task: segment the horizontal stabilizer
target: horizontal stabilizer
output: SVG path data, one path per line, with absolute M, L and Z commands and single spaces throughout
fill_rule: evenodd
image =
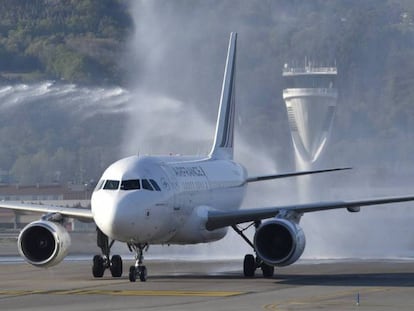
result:
M 353 169 L 351 168 L 348 167 L 344 168 L 339 168 L 329 169 L 319 170 L 307 171 L 295 172 L 278 174 L 270 175 L 266 175 L 251 177 L 247 178 L 246 182 L 254 182 L 268 180 L 284 178 L 291 177 L 306 175 L 316 174 L 330 172 L 346 170 Z

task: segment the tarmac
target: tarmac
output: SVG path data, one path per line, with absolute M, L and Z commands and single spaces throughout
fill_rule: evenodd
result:
M 102 279 L 93 278 L 91 272 L 91 258 L 83 256 L 70 256 L 62 263 L 52 268 L 40 269 L 25 263 L 13 256 L 0 256 L 0 310 L 176 310 L 348 310 L 413 310 L 414 302 L 414 260 L 360 260 L 356 259 L 340 260 L 304 260 L 289 267 L 277 269 L 274 278 L 264 279 L 257 270 L 256 278 L 247 279 L 242 276 L 242 260 L 183 261 L 179 260 L 146 260 L 149 276 L 147 282 L 130 283 L 128 279 L 129 265 L 133 264 L 133 260 L 124 260 L 123 276 L 119 278 L 112 278 L 108 270 Z

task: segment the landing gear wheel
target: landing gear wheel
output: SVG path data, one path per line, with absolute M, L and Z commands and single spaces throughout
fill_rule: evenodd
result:
M 247 254 L 244 259 L 243 268 L 244 276 L 246 277 L 250 277 L 250 278 L 254 277 L 256 268 L 256 261 L 253 255 L 251 254 Z
M 105 268 L 104 262 L 104 258 L 100 255 L 95 255 L 93 259 L 93 263 L 92 272 L 94 277 L 98 278 L 102 278 L 104 274 Z
M 104 273 L 106 269 L 110 269 L 112 277 L 120 277 L 122 274 L 122 258 L 118 255 L 114 255 L 110 260 L 110 250 L 116 240 L 112 240 L 109 244 L 109 238 L 97 227 L 97 246 L 101 249 L 102 253 L 101 255 L 94 255 L 93 262 L 92 273 L 94 277 L 99 278 L 103 277 Z
M 111 270 L 112 277 L 121 277 L 122 275 L 122 260 L 121 256 L 117 255 L 113 255 L 111 259 L 110 272 Z
M 138 277 L 144 283 L 147 279 L 147 270 L 145 266 L 143 264 L 143 258 L 144 260 L 143 252 L 144 250 L 148 250 L 149 245 L 147 243 L 143 244 L 134 244 L 130 243 L 132 244 L 127 244 L 130 249 L 130 250 L 135 252 L 135 258 L 136 260 L 135 265 L 130 267 L 129 278 L 130 282 L 135 282 Z
M 263 262 L 261 265 L 261 268 L 263 275 L 264 278 L 272 278 L 274 274 L 274 266 L 267 265 L 267 264 Z
M 130 266 L 129 274 L 129 278 L 130 282 L 136 282 L 137 271 L 135 266 Z
M 147 268 L 144 266 L 140 266 L 136 267 L 131 265 L 129 273 L 129 278 L 130 282 L 136 282 L 138 276 L 141 282 L 145 282 L 147 279 Z
M 147 279 L 147 270 L 145 266 L 140 266 L 139 268 L 138 266 L 138 271 L 139 277 L 141 281 L 141 282 L 145 282 Z

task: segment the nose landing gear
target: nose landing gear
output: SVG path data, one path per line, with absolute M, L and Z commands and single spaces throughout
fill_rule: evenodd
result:
M 129 243 L 128 246 L 130 250 L 135 252 L 135 258 L 136 260 L 135 265 L 130 267 L 129 274 L 129 278 L 130 282 L 136 282 L 137 278 L 139 278 L 141 282 L 145 282 L 147 279 L 147 269 L 143 264 L 143 258 L 144 260 L 143 251 L 147 251 L 149 247 L 148 243 L 142 244 L 135 244 Z

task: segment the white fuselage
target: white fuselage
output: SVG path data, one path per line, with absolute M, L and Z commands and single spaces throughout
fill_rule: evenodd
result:
M 188 244 L 208 242 L 218 240 L 224 237 L 227 232 L 227 228 L 209 231 L 205 227 L 208 211 L 213 210 L 234 210 L 239 209 L 245 194 L 247 173 L 244 167 L 230 160 L 189 157 L 144 157 L 132 156 L 118 161 L 107 168 L 92 196 L 91 204 L 93 217 L 97 226 L 108 236 L 112 239 L 128 243 L 171 244 Z

